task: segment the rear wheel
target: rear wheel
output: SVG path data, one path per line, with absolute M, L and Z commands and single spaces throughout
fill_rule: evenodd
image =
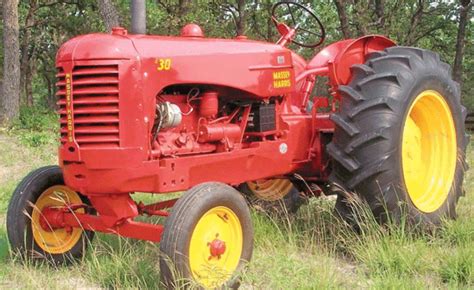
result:
M 290 213 L 296 213 L 305 200 L 300 194 L 299 190 L 298 190 L 289 179 L 280 178 L 282 179 L 263 179 L 255 181 L 251 181 L 244 183 L 239 186 L 239 190 L 244 194 L 251 206 L 258 210 L 273 214 L 278 214 L 287 212 Z
M 462 182 L 465 169 L 464 164 L 467 139 L 464 129 L 465 108 L 460 104 L 460 90 L 458 84 L 452 80 L 450 67 L 439 60 L 439 55 L 426 50 L 406 47 L 394 47 L 372 54 L 364 65 L 356 65 L 352 68 L 353 78 L 349 85 L 340 87 L 342 102 L 340 111 L 331 117 L 336 126 L 333 142 L 328 146 L 328 153 L 333 157 L 333 171 L 330 180 L 340 185 L 349 192 L 355 192 L 366 201 L 375 215 L 382 223 L 389 218 L 399 222 L 405 215 L 410 224 L 438 225 L 441 221 L 443 216 L 454 217 L 456 203 L 462 192 Z M 336 204 L 336 209 L 342 216 L 350 221 L 354 221 L 354 210 L 348 200 L 350 195 L 340 194 Z
M 244 199 L 238 191 L 227 185 L 220 183 L 204 183 L 190 189 L 179 199 L 165 223 L 165 228 L 160 245 L 162 256 L 160 260 L 160 264 L 162 279 L 167 288 L 173 289 L 185 286 L 192 281 L 205 288 L 238 287 L 238 279 L 234 277 L 251 258 L 253 246 L 253 229 L 250 217 L 250 212 Z
M 13 251 L 17 252 L 29 258 L 38 259 L 45 259 L 54 264 L 71 262 L 75 259 L 82 257 L 86 247 L 93 237 L 93 232 L 87 231 L 80 228 L 62 228 L 52 229 L 42 217 L 42 211 L 48 207 L 62 207 L 66 209 L 71 205 L 88 204 L 88 199 L 65 186 L 61 169 L 57 166 L 47 166 L 34 171 L 24 178 L 14 192 L 8 208 L 7 219 L 7 227 L 8 237 Z M 85 209 L 81 208 L 74 211 L 78 213 L 84 213 Z

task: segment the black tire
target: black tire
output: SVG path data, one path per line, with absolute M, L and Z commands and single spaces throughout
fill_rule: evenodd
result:
M 244 199 L 240 193 L 232 187 L 222 183 L 208 182 L 196 186 L 187 191 L 177 202 L 173 208 L 171 214 L 166 220 L 162 237 L 160 244 L 161 255 L 160 262 L 160 269 L 162 282 L 167 289 L 174 289 L 189 286 L 189 281 L 194 280 L 190 268 L 189 254 L 190 242 L 193 231 L 201 217 L 212 208 L 224 206 L 232 210 L 239 219 L 242 229 L 243 240 L 241 256 L 233 278 L 227 281 L 222 287 L 225 288 L 238 288 L 240 279 L 236 276 L 251 259 L 253 248 L 253 228 L 249 209 Z
M 440 61 L 436 53 L 426 50 L 408 47 L 393 47 L 371 54 L 365 64 L 352 66 L 353 80 L 346 86 L 340 86 L 339 91 L 342 97 L 340 111 L 330 116 L 336 125 L 333 139 L 327 149 L 334 162 L 330 180 L 346 190 L 346 194 L 339 194 L 336 204 L 336 210 L 342 217 L 350 222 L 355 220 L 355 210 L 347 198 L 354 192 L 367 203 L 375 216 L 382 223 L 387 222 L 388 218 L 397 223 L 405 216 L 409 224 L 439 225 L 443 217 L 455 218 L 455 206 L 462 193 L 462 185 L 465 169 L 465 153 L 468 140 L 464 127 L 464 119 L 467 111 L 461 104 L 459 84 L 452 80 L 450 66 Z M 458 156 L 455 167 L 454 179 L 447 197 L 442 205 L 432 212 L 424 212 L 419 210 L 410 199 L 403 177 L 401 156 L 402 134 L 408 111 L 416 96 L 421 92 L 428 89 L 439 92 L 448 105 L 453 117 L 456 135 Z
M 59 254 L 54 254 L 44 251 L 35 241 L 33 237 L 31 218 L 33 210 L 33 206 L 44 191 L 52 186 L 59 185 L 64 185 L 63 175 L 61 169 L 57 166 L 46 166 L 33 171 L 26 176 L 20 183 L 15 190 L 10 201 L 7 214 L 7 232 L 12 251 L 19 254 L 24 258 L 36 260 L 46 260 L 55 265 L 59 264 L 70 263 L 82 257 L 88 244 L 93 240 L 94 233 L 90 231 L 83 231 L 79 240 L 69 251 Z M 84 203 L 89 205 L 89 201 L 86 197 L 78 194 Z M 92 213 L 91 209 L 88 213 Z
M 255 194 L 249 187 L 246 182 L 237 187 L 239 191 L 243 193 L 249 205 L 255 209 L 272 215 L 279 215 L 288 213 L 291 214 L 296 214 L 299 208 L 306 202 L 305 198 L 301 196 L 300 192 L 294 185 L 291 189 L 283 198 L 274 201 L 264 200 L 255 195 Z

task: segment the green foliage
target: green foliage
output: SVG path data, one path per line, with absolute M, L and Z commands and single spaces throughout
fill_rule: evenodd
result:
M 22 46 L 22 54 L 28 56 L 28 64 L 32 72 L 31 85 L 34 105 L 53 107 L 55 102 L 54 92 L 55 74 L 55 55 L 61 44 L 77 35 L 95 32 L 104 32 L 105 26 L 98 11 L 97 3 L 93 0 L 77 1 L 33 1 L 21 0 L 19 5 L 20 27 L 20 43 L 26 42 L 26 46 Z M 417 46 L 433 50 L 439 53 L 444 61 L 452 64 L 454 60 L 458 21 L 459 2 L 455 1 L 432 0 L 428 1 L 407 0 L 403 1 L 384 1 L 384 16 L 380 19 L 375 12 L 374 1 L 344 2 L 352 36 L 357 37 L 362 33 L 387 35 L 399 44 Z M 207 37 L 233 38 L 236 34 L 235 17 L 239 15 L 235 0 L 192 1 L 152 1 L 147 2 L 147 25 L 149 34 L 177 35 L 184 24 L 191 22 L 201 25 Z M 249 38 L 273 42 L 278 39 L 278 34 L 270 18 L 270 8 L 275 1 L 261 0 L 245 2 L 244 32 Z M 327 36 L 326 45 L 343 38 L 337 11 L 333 1 L 297 0 L 313 9 L 325 26 Z M 463 83 L 463 101 L 469 109 L 474 110 L 474 81 L 471 77 L 474 69 L 473 20 L 468 23 L 465 49 Z M 130 1 L 126 0 L 113 1 L 119 13 L 121 25 L 130 28 Z M 319 49 L 305 49 L 290 45 L 293 49 L 309 60 Z M 419 19 L 415 18 L 421 2 L 423 6 Z M 3 51 L 0 43 L 0 63 L 2 63 Z M 188 3 L 184 10 L 179 6 L 183 3 Z M 28 19 L 33 22 L 27 25 Z M 302 19 L 303 23 L 309 19 Z
M 47 130 L 53 130 L 57 129 L 58 118 L 56 113 L 52 112 L 46 108 L 37 107 L 33 108 L 29 107 L 22 107 L 20 111 L 20 116 L 14 124 L 14 128 L 22 130 L 40 131 Z
M 58 123 L 58 118 L 57 114 L 46 108 L 38 107 L 22 107 L 20 111 L 20 116 L 14 123 L 11 129 L 11 134 L 17 135 L 22 143 L 28 146 L 33 147 L 49 144 L 56 144 L 58 137 L 57 129 L 59 128 Z

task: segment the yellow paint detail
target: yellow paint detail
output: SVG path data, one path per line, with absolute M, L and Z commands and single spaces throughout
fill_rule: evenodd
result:
M 159 58 L 155 60 L 155 62 L 157 65 L 157 69 L 158 71 L 169 70 L 171 69 L 171 59 L 169 58 Z
M 194 280 L 206 288 L 216 288 L 221 286 L 230 279 L 234 271 L 236 270 L 240 260 L 243 244 L 243 236 L 241 224 L 236 214 L 230 208 L 223 206 L 219 206 L 211 209 L 204 213 L 197 223 L 192 233 L 189 249 L 189 263 L 191 272 Z M 210 251 L 210 243 L 215 239 L 219 239 L 225 243 L 226 249 L 224 253 L 219 257 L 212 257 Z
M 293 185 L 289 179 L 262 179 L 256 181 L 246 182 L 249 188 L 258 198 L 269 201 L 275 201 L 280 199 L 287 195 L 292 189 Z
M 72 102 L 72 85 L 71 87 L 72 79 L 71 74 L 67 73 L 65 76 L 66 88 L 66 105 L 67 125 L 67 138 L 69 142 L 73 142 L 73 123 Z
M 286 79 L 290 78 L 290 71 L 276 71 L 278 72 L 273 72 L 273 79 L 275 80 Z
M 34 205 L 31 218 L 31 222 L 33 237 L 37 245 L 46 252 L 52 254 L 62 254 L 66 253 L 74 247 L 81 238 L 83 231 L 81 228 L 72 228 L 69 232 L 64 228 L 57 229 L 53 231 L 44 230 L 39 223 L 42 209 L 49 207 L 64 207 L 70 204 L 82 204 L 82 201 L 80 197 L 76 192 L 65 186 L 61 185 L 57 185 L 49 188 L 42 193 Z M 76 213 L 84 213 L 84 209 L 77 209 Z
M 291 87 L 291 80 L 287 79 L 289 80 L 277 80 L 273 82 L 274 89 L 275 88 L 282 88 Z
M 409 109 L 403 130 L 402 153 L 402 166 L 406 189 L 412 202 L 420 211 L 428 213 L 433 212 L 440 208 L 446 200 L 453 183 L 456 168 L 457 150 L 456 131 L 451 111 L 444 97 L 434 90 L 425 90 L 417 96 Z
M 273 87 L 277 89 L 278 88 L 284 88 L 291 87 L 291 75 L 290 71 L 277 71 L 272 73 L 273 79 Z

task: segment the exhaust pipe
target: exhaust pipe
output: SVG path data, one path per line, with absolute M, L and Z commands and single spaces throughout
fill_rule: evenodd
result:
M 146 34 L 146 0 L 132 0 L 131 3 L 131 32 L 134 34 Z

